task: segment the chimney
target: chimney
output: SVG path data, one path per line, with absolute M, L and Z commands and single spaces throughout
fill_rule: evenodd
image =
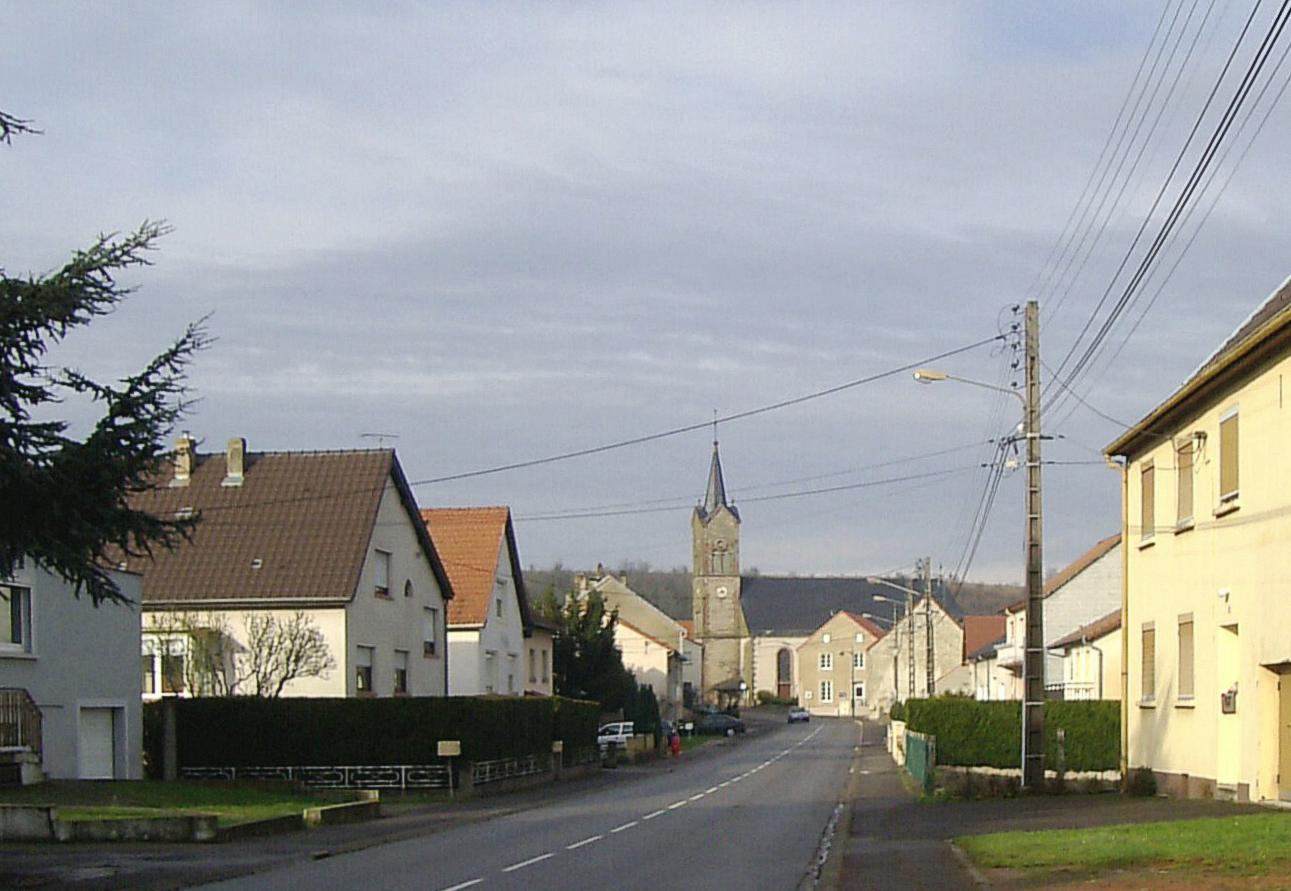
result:
M 226 450 L 226 474 L 221 486 L 230 487 L 238 487 L 242 485 L 244 480 L 246 444 L 245 438 L 237 437 L 229 439 Z
M 190 483 L 195 460 L 195 441 L 188 432 L 184 432 L 176 441 L 174 457 L 174 467 L 175 473 L 170 485 L 174 487 L 186 487 Z

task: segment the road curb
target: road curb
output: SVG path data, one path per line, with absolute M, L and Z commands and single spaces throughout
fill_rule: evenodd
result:
M 863 752 L 864 734 L 864 722 L 856 721 L 859 730 L 849 771 L 849 779 L 838 805 L 842 809 L 836 821 L 831 816 L 833 831 L 826 858 L 823 863 L 813 862 L 796 891 L 812 891 L 817 888 L 823 891 L 837 891 L 841 886 L 843 866 L 852 820 L 852 803 L 859 794 L 860 773 L 859 766 Z M 827 824 L 826 833 L 830 830 Z
M 946 840 L 952 853 L 964 868 L 976 886 L 980 888 L 992 888 L 992 883 L 975 866 L 965 851 L 952 840 Z

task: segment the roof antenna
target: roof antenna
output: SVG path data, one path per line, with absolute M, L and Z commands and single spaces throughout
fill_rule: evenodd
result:
M 399 434 L 375 432 L 364 432 L 359 434 L 359 438 L 374 439 L 377 441 L 377 448 L 383 448 L 386 439 L 399 439 Z

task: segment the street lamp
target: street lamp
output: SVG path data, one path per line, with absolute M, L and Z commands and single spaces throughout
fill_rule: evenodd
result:
M 1021 401 L 1023 412 L 1022 434 L 1026 442 L 1026 482 L 1025 503 L 1026 525 L 1025 561 L 1027 602 L 1021 754 L 1022 786 L 1039 789 L 1044 784 L 1044 658 L 1042 519 L 1040 432 L 1039 327 L 1038 301 L 1030 300 L 1025 306 L 1025 396 L 1015 390 L 957 377 L 932 369 L 919 369 L 914 372 L 915 381 L 926 384 L 949 380 L 1009 394 Z

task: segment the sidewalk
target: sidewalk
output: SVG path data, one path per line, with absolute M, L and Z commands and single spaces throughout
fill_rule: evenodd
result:
M 866 724 L 866 743 L 858 760 L 852 787 L 850 832 L 842 844 L 840 889 L 970 889 L 982 886 L 953 852 L 949 841 L 960 836 L 1019 830 L 1024 831 L 1180 820 L 1266 811 L 1260 806 L 1191 799 L 1128 798 L 1112 793 L 1090 795 L 1036 796 L 980 801 L 921 803 L 902 783 L 901 772 L 885 749 L 877 725 Z

